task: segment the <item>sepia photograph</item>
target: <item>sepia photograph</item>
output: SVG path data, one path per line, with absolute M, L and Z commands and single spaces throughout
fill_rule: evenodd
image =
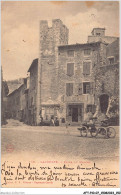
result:
M 119 115 L 119 48 L 119 1 L 2 1 L 1 4 L 1 188 L 94 188 L 120 188 L 119 168 L 120 158 L 120 138 Z

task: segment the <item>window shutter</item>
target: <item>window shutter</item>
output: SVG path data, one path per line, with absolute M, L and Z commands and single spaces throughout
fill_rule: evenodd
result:
M 66 86 L 66 94 L 67 96 L 71 96 L 73 93 L 73 83 L 67 83 Z
M 83 65 L 83 74 L 88 75 L 90 75 L 90 64 L 92 63 L 88 62 L 84 62 Z
M 66 95 L 69 96 L 69 83 L 67 83 L 66 86 Z
M 73 83 L 70 83 L 70 97 L 73 93 Z
M 90 94 L 91 88 L 90 84 L 89 82 L 86 86 L 86 94 Z
M 94 82 L 91 82 L 90 85 L 90 94 L 94 94 Z
M 78 92 L 79 95 L 82 95 L 82 83 L 79 83 Z
M 68 63 L 67 66 L 67 74 L 68 76 L 72 76 L 74 73 L 74 63 Z

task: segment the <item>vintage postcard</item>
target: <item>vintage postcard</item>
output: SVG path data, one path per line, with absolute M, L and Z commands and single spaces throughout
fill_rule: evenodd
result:
M 82 189 L 90 188 L 94 189 L 101 188 L 111 189 L 120 187 L 119 171 L 120 147 L 119 141 L 120 137 L 119 118 L 119 12 L 119 1 L 1 1 L 1 84 L 2 88 L 1 103 L 2 106 L 1 113 L 1 188 L 84 188 Z

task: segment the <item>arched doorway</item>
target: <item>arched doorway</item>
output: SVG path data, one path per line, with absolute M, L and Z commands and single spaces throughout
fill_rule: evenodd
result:
M 106 94 L 104 94 L 99 97 L 100 102 L 100 106 L 101 112 L 105 114 L 107 111 L 108 106 L 109 102 L 109 96 Z

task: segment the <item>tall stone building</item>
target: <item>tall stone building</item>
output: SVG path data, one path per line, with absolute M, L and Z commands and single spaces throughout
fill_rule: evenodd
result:
M 41 21 L 40 24 L 40 49 L 38 67 L 38 78 L 37 97 L 37 124 L 39 124 L 40 120 L 40 114 L 44 115 L 45 117 L 46 113 L 51 113 L 53 116 L 56 109 L 56 105 L 57 103 L 55 102 L 58 96 L 58 46 L 61 45 L 67 45 L 68 43 L 68 36 L 69 32 L 67 28 L 62 22 L 60 19 L 54 19 L 56 20 L 52 20 L 52 26 L 50 27 L 48 26 L 48 22 L 46 21 Z M 50 114 L 47 116 L 50 117 Z
M 31 125 L 39 125 L 41 116 L 45 122 L 57 117 L 60 125 L 67 123 L 71 125 L 76 125 L 81 123 L 85 118 L 88 112 L 90 111 L 97 116 L 101 114 L 110 114 L 112 107 L 118 115 L 118 109 L 113 108 L 119 108 L 119 39 L 116 37 L 105 36 L 105 28 L 94 28 L 92 32 L 92 36 L 88 38 L 88 42 L 84 44 L 78 44 L 68 45 L 69 31 L 62 21 L 58 19 L 52 21 L 52 26 L 49 28 L 48 22 L 42 20 L 40 23 L 40 29 L 39 58 L 34 59 L 28 71 L 30 73 L 29 82 L 29 88 L 27 87 L 27 83 L 23 85 L 8 96 L 11 114 L 14 118 L 20 119 L 24 117 L 24 122 Z M 25 105 L 21 103 L 25 101 Z
M 102 107 L 104 107 L 101 102 L 101 95 L 105 95 L 102 91 L 101 87 L 108 85 L 106 84 L 102 84 L 102 80 L 106 80 L 107 75 L 113 74 L 112 75 L 109 80 L 113 82 L 119 82 L 114 80 L 116 79 L 115 74 L 113 71 L 113 66 L 110 66 L 111 72 L 109 73 L 108 65 L 110 56 L 111 48 L 115 47 L 113 42 L 118 40 L 117 37 L 113 37 L 105 36 L 105 28 L 94 28 L 92 32 L 92 36 L 88 36 L 88 42 L 84 44 L 78 44 L 68 45 L 68 38 L 69 32 L 66 26 L 62 22 L 61 20 L 57 19 L 52 21 L 52 25 L 50 28 L 47 21 L 40 21 L 40 50 L 38 64 L 38 70 L 36 73 L 37 82 L 36 97 L 36 124 L 38 125 L 40 121 L 40 116 L 42 116 L 44 120 L 49 120 L 53 117 L 58 117 L 60 121 L 60 124 L 66 122 L 70 124 L 77 124 L 81 123 L 84 119 L 88 111 L 94 113 L 99 111 L 99 107 L 102 112 L 104 111 Z M 106 112 L 109 105 L 109 100 L 106 107 Z M 105 74 L 103 73 L 106 68 Z M 114 49 L 112 52 L 115 53 Z M 112 96 L 112 92 L 110 96 Z

